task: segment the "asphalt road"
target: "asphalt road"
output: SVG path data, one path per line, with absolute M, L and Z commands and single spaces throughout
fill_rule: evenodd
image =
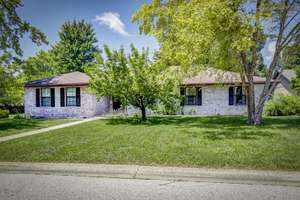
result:
M 0 174 L 0 200 L 59 200 L 91 200 L 95 199 L 100 200 L 142 200 L 146 199 L 179 200 L 193 200 L 220 199 L 224 200 L 247 199 L 251 200 L 278 199 L 287 200 L 291 199 L 300 200 L 300 187 L 282 186 L 260 185 L 234 184 L 222 183 L 190 182 L 177 182 L 153 180 L 121 179 L 117 179 L 89 177 L 69 176 L 45 175 L 23 174 L 3 174 Z

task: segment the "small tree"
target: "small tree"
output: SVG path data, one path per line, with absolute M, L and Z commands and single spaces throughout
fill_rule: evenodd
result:
M 148 52 L 147 50 L 142 50 L 141 54 L 132 44 L 130 54 L 126 56 L 123 48 L 117 51 L 110 51 L 108 47 L 104 45 L 104 50 L 106 57 L 105 61 L 99 54 L 96 64 L 92 63 L 88 64 L 85 69 L 87 73 L 91 78 L 90 85 L 93 91 L 100 97 L 112 97 L 120 101 L 123 107 L 130 105 L 141 110 L 142 120 L 146 120 L 146 109 L 155 103 L 155 101 L 159 95 L 160 86 L 158 73 L 157 69 L 149 59 Z
M 58 43 L 55 44 L 52 48 L 53 52 L 55 55 L 55 59 L 58 73 L 70 72 L 75 71 L 83 71 L 83 66 L 88 63 L 95 61 L 95 54 L 99 51 L 96 45 L 97 41 L 96 35 L 93 28 L 91 24 L 85 22 L 84 20 L 78 21 L 72 20 L 74 21 L 68 21 L 63 24 L 58 34 L 60 39 Z

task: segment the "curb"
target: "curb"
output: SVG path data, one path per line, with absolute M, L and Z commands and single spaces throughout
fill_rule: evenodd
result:
M 0 162 L 0 173 L 38 174 L 49 175 L 85 176 L 92 177 L 118 178 L 133 179 L 165 180 L 174 181 L 208 182 L 221 183 L 244 184 L 278 185 L 285 186 L 293 186 L 300 187 L 300 172 L 284 171 L 241 170 L 239 169 L 218 169 L 196 168 L 164 167 L 163 167 L 128 165 L 116 165 L 94 164 L 49 163 L 10 162 Z

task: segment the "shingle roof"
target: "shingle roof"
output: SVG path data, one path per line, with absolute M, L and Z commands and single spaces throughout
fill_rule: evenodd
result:
M 211 68 L 202 71 L 195 76 L 191 77 L 185 78 L 182 85 L 204 85 L 223 84 L 233 84 L 242 83 L 242 81 L 239 73 L 227 71 L 219 70 Z M 265 82 L 265 78 L 256 76 L 254 76 L 254 83 L 257 84 L 261 84 Z
M 30 81 L 25 84 L 25 87 L 36 87 L 55 86 L 77 86 L 88 85 L 89 83 L 89 75 L 88 77 L 85 73 L 79 72 L 75 71 L 77 72 L 74 72 L 63 74 L 56 76 L 42 79 Z

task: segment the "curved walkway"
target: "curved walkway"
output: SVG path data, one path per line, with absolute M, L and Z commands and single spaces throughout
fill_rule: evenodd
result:
M 96 117 L 85 119 L 78 121 L 67 123 L 59 125 L 49 127 L 40 129 L 38 130 L 30 131 L 17 134 L 8 136 L 0 137 L 0 142 L 8 141 L 11 140 L 24 137 L 29 136 L 46 132 L 53 130 L 59 129 L 71 126 L 77 125 L 83 123 L 100 119 L 104 119 L 106 117 L 98 116 Z

